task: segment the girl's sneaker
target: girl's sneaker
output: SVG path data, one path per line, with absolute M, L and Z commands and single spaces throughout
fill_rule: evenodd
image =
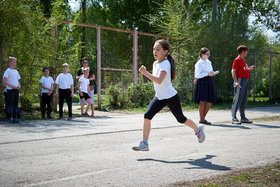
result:
M 88 113 L 86 111 L 83 115 L 83 117 L 89 117 Z
M 206 136 L 205 135 L 204 130 L 204 126 L 203 125 L 199 125 L 198 128 L 197 132 L 194 134 L 197 136 L 198 140 L 199 143 L 203 143 L 205 139 Z
M 135 151 L 149 151 L 148 143 L 144 143 L 142 140 L 139 145 L 138 145 L 131 148 Z

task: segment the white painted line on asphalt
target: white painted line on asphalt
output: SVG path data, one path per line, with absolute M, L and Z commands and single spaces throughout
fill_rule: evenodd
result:
M 36 186 L 45 185 L 53 183 L 56 183 L 69 180 L 85 177 L 99 174 L 104 173 L 108 171 L 112 171 L 112 169 L 105 169 L 107 170 L 102 170 L 88 173 L 78 174 L 80 175 L 75 175 L 67 177 L 64 177 L 56 179 L 48 180 L 36 183 L 25 185 L 23 186 L 29 187 Z

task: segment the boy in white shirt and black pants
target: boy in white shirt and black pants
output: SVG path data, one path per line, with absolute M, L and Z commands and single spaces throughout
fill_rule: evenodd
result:
M 63 69 L 63 73 L 59 74 L 57 78 L 56 79 L 55 84 L 57 85 L 55 94 L 56 96 L 59 92 L 59 115 L 58 120 L 61 120 L 63 116 L 63 108 L 64 100 L 65 98 L 68 106 L 68 116 L 69 116 L 67 120 L 72 120 L 72 98 L 74 95 L 74 86 L 72 74 L 68 73 L 69 69 L 69 65 L 66 63 L 65 63 L 62 65 Z
M 43 69 L 44 76 L 40 78 L 40 86 L 42 87 L 41 104 L 41 109 L 42 119 L 45 119 L 46 104 L 47 106 L 47 117 L 48 119 L 52 119 L 51 114 L 51 102 L 53 87 L 54 82 L 52 77 L 49 76 L 50 70 L 49 72 L 49 68 L 45 67 Z
M 18 60 L 14 57 L 9 57 L 7 60 L 8 65 L 9 67 L 4 73 L 3 80 L 3 84 L 6 85 L 7 93 L 7 114 L 6 121 L 9 123 L 18 123 L 17 119 L 16 121 L 16 116 L 18 112 L 19 108 L 18 106 L 19 96 L 20 83 L 19 82 L 20 76 L 17 70 L 15 70 L 17 64 L 16 60 Z M 11 120 L 11 117 L 13 117 L 13 120 Z

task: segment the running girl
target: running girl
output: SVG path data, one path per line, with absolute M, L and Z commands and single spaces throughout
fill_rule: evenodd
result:
M 151 128 L 151 121 L 154 116 L 166 105 L 169 107 L 172 113 L 176 118 L 179 123 L 182 123 L 189 127 L 193 129 L 198 139 L 198 142 L 201 143 L 205 140 L 204 128 L 203 124 L 198 126 L 190 119 L 187 119 L 182 112 L 180 100 L 176 90 L 173 87 L 171 81 L 175 79 L 176 72 L 175 71 L 175 59 L 171 56 L 170 51 L 171 48 L 169 44 L 166 40 L 157 40 L 154 45 L 153 50 L 154 57 L 156 61 L 153 64 L 153 72 L 152 74 L 147 71 L 145 66 L 141 66 L 138 71 L 148 78 L 154 83 L 155 95 L 154 99 L 150 103 L 148 107 L 144 116 L 143 135 L 143 139 L 138 146 L 131 147 L 135 151 L 149 151 L 148 140 Z

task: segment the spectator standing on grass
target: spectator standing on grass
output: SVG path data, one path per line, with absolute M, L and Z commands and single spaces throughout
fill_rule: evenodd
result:
M 45 119 L 46 104 L 47 106 L 47 117 L 48 119 L 52 119 L 51 112 L 51 101 L 52 97 L 53 87 L 54 82 L 52 77 L 49 76 L 50 70 L 49 72 L 49 68 L 45 67 L 44 66 L 43 71 L 44 76 L 41 77 L 40 81 L 40 85 L 42 89 L 41 102 L 41 111 L 42 119 Z
M 94 86 L 95 76 L 93 72 L 93 69 L 92 68 L 88 66 L 89 62 L 88 58 L 87 57 L 83 57 L 81 61 L 82 61 L 82 65 L 83 65 L 78 71 L 76 76 L 76 80 L 79 80 L 83 75 L 83 68 L 89 68 L 89 74 L 88 78 L 90 82 L 90 86 L 89 84 L 90 90 L 89 95 L 91 98 L 91 108 L 92 110 L 91 117 L 94 117 L 94 101 L 95 103 L 94 96 Z M 85 104 L 87 104 L 87 101 L 85 101 Z
M 207 121 L 205 118 L 207 114 L 211 107 L 212 103 L 216 103 L 216 100 L 213 81 L 212 77 L 216 75 L 219 71 L 214 72 L 213 69 L 211 62 L 208 58 L 209 58 L 210 54 L 210 50 L 204 47 L 200 51 L 199 55 L 199 59 L 195 65 L 195 75 L 196 83 L 193 97 L 193 101 L 199 103 L 199 109 L 200 119 L 199 123 L 207 124 L 211 124 L 211 122 Z
M 156 61 L 153 64 L 153 72 L 152 74 L 147 71 L 145 66 L 141 66 L 138 71 L 140 72 L 154 83 L 155 95 L 154 99 L 150 103 L 144 117 L 143 134 L 143 138 L 139 145 L 132 147 L 133 151 L 149 151 L 148 140 L 151 128 L 151 120 L 163 107 L 167 105 L 170 109 L 172 113 L 176 118 L 179 123 L 182 123 L 189 127 L 193 129 L 198 139 L 199 143 L 201 143 L 205 140 L 204 127 L 203 125 L 197 126 L 191 119 L 187 119 L 184 115 L 182 111 L 181 106 L 180 99 L 176 91 L 172 85 L 171 81 L 175 79 L 176 72 L 175 71 L 175 61 L 170 53 L 171 48 L 169 44 L 166 40 L 157 40 L 154 45 L 153 50 L 154 57 Z
M 17 59 L 14 57 L 9 57 L 7 60 L 8 67 L 4 73 L 3 78 L 3 85 L 7 86 L 6 87 L 6 101 L 7 103 L 6 122 L 11 123 L 17 123 L 19 122 L 16 118 L 18 114 L 19 109 L 18 105 L 19 99 L 19 91 L 20 87 L 21 87 L 19 82 L 20 76 L 17 70 L 15 70 L 15 69 L 17 65 Z
M 247 55 L 248 51 L 248 49 L 245 45 L 241 45 L 237 47 L 238 57 L 233 61 L 232 70 L 231 72 L 234 83 L 234 95 L 231 113 L 232 111 L 232 124 L 250 123 L 254 122 L 248 119 L 247 119 L 245 115 L 245 111 L 247 103 L 248 95 L 248 94 L 249 72 L 255 68 L 254 66 L 248 66 L 244 59 Z M 236 116 L 237 110 L 239 110 L 241 118 L 241 121 L 238 120 Z
M 65 98 L 68 106 L 68 119 L 66 120 L 72 120 L 72 98 L 74 95 L 74 86 L 72 74 L 68 73 L 69 69 L 69 65 L 66 63 L 65 62 L 62 66 L 63 70 L 63 73 L 60 73 L 56 79 L 55 84 L 57 85 L 56 87 L 56 91 L 55 96 L 59 95 L 59 116 L 57 120 L 61 120 L 63 117 L 63 108 L 64 100 Z
M 89 75 L 89 68 L 83 68 L 83 75 L 79 80 L 77 88 L 78 86 L 78 88 L 81 101 L 81 116 L 85 117 L 89 117 L 88 112 L 90 106 L 92 106 L 91 101 L 91 97 L 89 96 L 90 90 L 89 84 L 90 84 L 88 77 Z M 87 101 L 87 107 L 85 113 L 84 110 L 85 101 Z

